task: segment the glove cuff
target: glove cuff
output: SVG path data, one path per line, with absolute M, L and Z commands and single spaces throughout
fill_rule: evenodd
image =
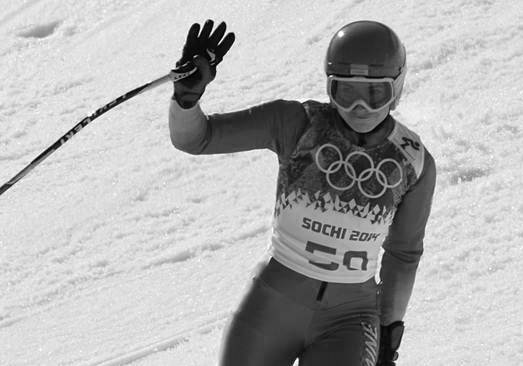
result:
M 395 322 L 390 324 L 387 328 L 388 328 L 390 343 L 390 347 L 395 351 L 399 348 L 402 338 L 404 331 L 404 325 L 403 321 L 397 321 Z
M 201 98 L 202 94 L 198 95 L 192 94 L 184 94 L 180 95 L 175 91 L 172 98 L 182 109 L 190 109 L 194 107 L 198 104 L 200 98 Z
M 381 333 L 382 331 L 381 339 L 382 345 L 379 347 L 383 350 L 381 355 L 383 361 L 396 361 L 398 357 L 398 353 L 397 350 L 399 349 L 404 331 L 404 323 L 401 321 L 396 321 L 387 326 L 381 326 Z

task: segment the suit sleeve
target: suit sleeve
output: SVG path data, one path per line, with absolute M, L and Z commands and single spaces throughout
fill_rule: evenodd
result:
M 284 157 L 291 153 L 307 122 L 306 114 L 303 106 L 300 102 L 292 101 L 277 100 L 239 111 L 219 114 L 205 115 L 198 104 L 190 109 L 182 109 L 175 100 L 171 100 L 169 115 L 169 125 L 171 140 L 174 146 L 180 150 L 192 154 L 210 154 L 231 153 L 259 149 L 269 149 L 277 153 L 280 158 Z
M 414 284 L 417 269 L 423 250 L 423 241 L 427 221 L 430 213 L 436 178 L 436 170 L 434 158 L 425 150 L 424 166 L 422 174 L 414 186 L 406 193 L 401 202 L 396 213 L 388 235 L 383 245 L 384 251 L 381 267 L 380 276 L 382 282 L 380 299 L 381 325 L 388 325 L 395 321 L 403 320 Z

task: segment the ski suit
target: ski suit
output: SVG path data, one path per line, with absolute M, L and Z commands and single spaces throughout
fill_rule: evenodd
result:
M 434 160 L 415 133 L 389 115 L 387 122 L 393 127 L 385 139 L 375 146 L 362 147 L 355 144 L 354 134 L 330 105 L 313 101 L 304 102 L 277 100 L 241 111 L 206 116 L 198 106 L 183 110 L 175 101 L 171 101 L 169 124 L 173 145 L 181 150 L 193 154 L 229 153 L 257 149 L 270 149 L 278 155 L 279 169 L 272 235 L 270 259 L 257 274 L 225 332 L 220 366 L 290 366 L 298 358 L 300 366 L 373 366 L 377 359 L 380 323 L 384 325 L 403 319 L 413 286 L 418 263 L 423 251 L 423 239 L 434 190 L 436 173 Z M 384 249 L 380 271 L 381 285 L 375 282 L 381 248 Z

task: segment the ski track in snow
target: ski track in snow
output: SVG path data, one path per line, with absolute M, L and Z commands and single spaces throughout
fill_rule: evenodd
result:
M 239 109 L 277 98 L 326 101 L 322 69 L 324 51 L 333 32 L 346 22 L 367 17 L 391 24 L 407 45 L 409 68 L 403 98 L 396 115 L 420 134 L 439 166 L 437 190 L 425 241 L 426 247 L 406 321 L 407 329 L 400 352 L 401 365 L 523 365 L 523 296 L 520 289 L 523 264 L 522 142 L 523 85 L 523 6 L 519 1 L 443 0 L 438 2 L 328 1 L 299 2 L 274 0 L 213 2 L 200 0 L 189 5 L 176 1 L 24 1 L 7 0 L 0 16 L 0 180 L 6 181 L 77 122 L 117 96 L 165 73 L 178 56 L 190 23 L 207 19 L 225 20 L 238 38 L 202 101 L 203 110 L 213 113 Z M 263 259 L 271 226 L 277 164 L 274 154 L 264 151 L 216 156 L 191 156 L 174 150 L 169 141 L 166 115 L 172 87 L 165 85 L 133 99 L 95 121 L 0 198 L 0 365 L 209 365 L 217 362 L 222 330 L 238 302 L 257 262 Z

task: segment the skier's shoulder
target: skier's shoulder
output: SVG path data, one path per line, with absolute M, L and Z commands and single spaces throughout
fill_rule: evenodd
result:
M 307 114 L 309 115 L 315 112 L 324 111 L 331 111 L 332 109 L 331 105 L 328 103 L 321 102 L 316 100 L 307 100 L 303 102 L 302 103 L 303 107 Z
M 302 101 L 281 99 L 277 99 L 272 101 L 259 105 L 262 109 L 269 109 L 278 113 L 285 115 L 287 119 L 298 120 L 302 122 L 309 122 L 311 116 L 316 113 L 323 111 L 332 111 L 330 104 L 314 100 L 308 100 Z
M 425 169 L 433 169 L 430 165 L 434 165 L 433 159 L 429 152 L 423 143 L 420 136 L 414 131 L 403 123 L 395 119 L 395 126 L 389 138 L 390 141 L 398 148 L 407 160 L 413 167 L 419 179 Z
M 306 117 L 305 109 L 302 103 L 296 100 L 276 99 L 277 100 L 268 101 L 251 108 L 253 110 L 259 111 L 262 113 L 275 114 L 279 114 L 286 117 L 288 119 L 305 119 Z

